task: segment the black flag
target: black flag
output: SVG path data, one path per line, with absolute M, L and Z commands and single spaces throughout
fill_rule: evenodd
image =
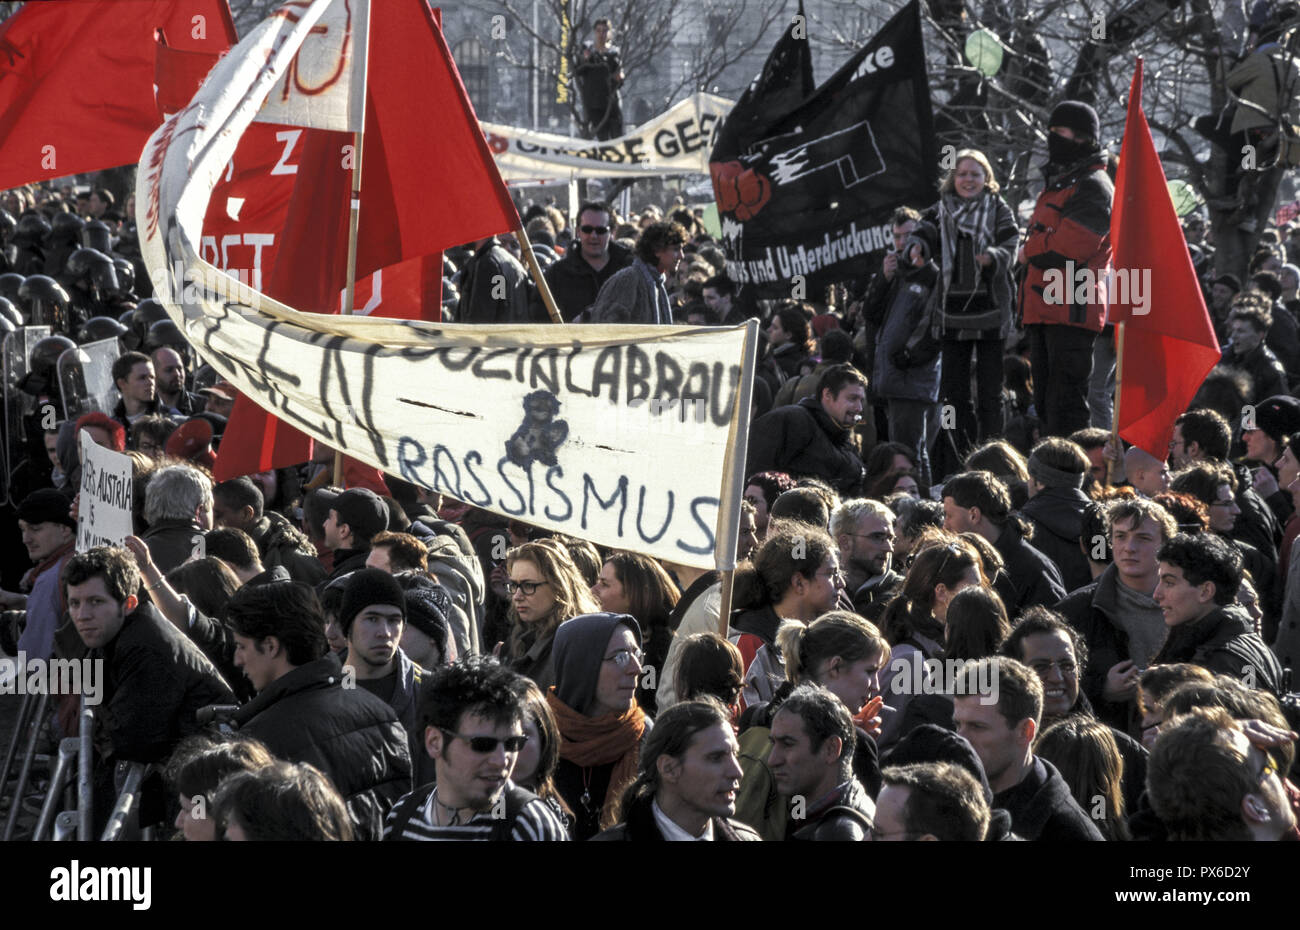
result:
M 759 77 L 746 92 L 719 130 L 710 165 L 721 222 L 730 278 L 767 296 L 790 296 L 801 283 L 810 290 L 865 274 L 874 255 L 892 246 L 889 216 L 898 206 L 927 207 L 937 199 L 938 162 L 921 31 L 919 3 L 914 0 L 892 17 L 876 36 L 823 85 L 809 94 L 812 75 L 806 33 L 796 36 L 802 17 L 782 36 Z

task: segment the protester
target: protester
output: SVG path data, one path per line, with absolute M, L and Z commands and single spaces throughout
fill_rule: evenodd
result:
M 221 783 L 213 803 L 216 834 L 223 840 L 249 842 L 282 841 L 351 841 L 356 832 L 343 799 L 328 778 L 317 767 L 304 763 L 296 764 L 275 761 L 256 769 L 234 773 Z
M 507 551 L 505 561 L 510 580 L 505 587 L 510 597 L 510 633 L 501 652 L 502 657 L 513 670 L 531 679 L 544 691 L 555 683 L 556 671 L 553 656 L 553 644 L 559 626 L 574 616 L 599 610 L 599 606 L 566 551 L 561 546 L 540 541 L 524 544 Z

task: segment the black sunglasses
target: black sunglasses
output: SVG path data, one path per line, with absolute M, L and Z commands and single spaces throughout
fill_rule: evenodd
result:
M 479 754 L 487 754 L 493 752 L 499 744 L 503 745 L 508 753 L 516 753 L 521 752 L 529 738 L 525 735 L 511 736 L 503 739 L 487 736 L 477 736 L 467 737 L 445 728 L 438 727 L 441 731 L 449 736 L 460 739 L 468 743 L 472 751 Z
M 580 227 L 580 231 L 585 234 L 591 234 L 604 235 L 609 232 L 609 226 L 600 226 L 582 225 Z

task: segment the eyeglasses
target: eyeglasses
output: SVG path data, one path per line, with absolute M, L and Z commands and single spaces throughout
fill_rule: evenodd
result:
M 487 754 L 495 751 L 498 745 L 503 745 L 507 753 L 517 753 L 523 750 L 528 738 L 526 735 L 515 735 L 502 739 L 489 736 L 465 736 L 445 728 L 438 727 L 444 734 L 462 740 L 468 744 L 473 752 L 480 754 Z
M 625 669 L 634 659 L 639 665 L 643 658 L 643 653 L 638 649 L 629 650 L 627 649 L 620 649 L 615 651 L 612 655 L 605 657 L 605 661 L 612 661 L 619 669 Z
M 526 596 L 532 596 L 540 586 L 551 584 L 547 581 L 539 581 L 535 582 L 527 581 L 508 581 L 503 585 L 509 596 L 513 596 L 516 592 L 521 591 Z
M 892 542 L 897 538 L 895 533 L 877 532 L 869 534 L 845 533 L 848 535 L 859 538 L 865 538 L 870 540 L 877 544 L 883 544 L 887 542 Z
M 839 569 L 835 569 L 829 572 L 817 571 L 814 576 L 818 577 L 827 578 L 832 580 L 845 581 L 846 577 L 843 571 Z
M 1054 667 L 1058 669 L 1063 677 L 1073 677 L 1077 672 L 1077 664 L 1072 660 L 1067 659 L 1058 661 L 1046 660 L 1030 663 L 1030 667 L 1041 677 L 1047 676 Z
M 585 234 L 606 235 L 609 231 L 609 227 L 602 226 L 583 225 L 579 227 L 581 232 Z

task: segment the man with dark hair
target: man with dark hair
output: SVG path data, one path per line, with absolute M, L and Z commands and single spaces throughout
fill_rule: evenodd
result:
M 1286 372 L 1278 358 L 1265 343 L 1265 338 L 1273 322 L 1272 313 L 1263 300 L 1255 300 L 1251 294 L 1244 294 L 1233 300 L 1233 308 L 1228 318 L 1228 328 L 1231 340 L 1224 349 L 1222 363 L 1244 370 L 1253 380 L 1254 389 L 1250 399 L 1255 402 L 1271 396 L 1288 393 Z
M 1077 443 L 1057 437 L 1049 437 L 1035 445 L 1027 462 L 1029 477 L 1027 484 L 1029 498 L 1020 512 L 1033 528 L 1033 544 L 1057 565 L 1066 591 L 1073 591 L 1091 582 L 1091 572 L 1079 546 L 1084 512 L 1091 499 L 1082 490 L 1088 478 L 1089 457 Z
M 751 428 L 747 469 L 750 473 L 769 471 L 784 472 L 794 477 L 811 476 L 823 479 L 843 496 L 856 495 L 860 490 L 866 472 L 851 442 L 852 431 L 860 419 L 866 400 L 866 378 L 849 364 L 828 368 L 819 385 L 817 396 L 792 405 L 773 410 L 755 420 Z
M 769 737 L 772 747 L 767 763 L 780 795 L 786 799 L 790 809 L 786 840 L 832 841 L 866 839 L 874 819 L 875 805 L 852 773 L 857 734 L 853 721 L 843 702 L 820 685 L 804 684 L 794 688 L 772 718 Z
M 1296 819 L 1277 765 L 1269 751 L 1272 742 L 1258 737 L 1258 728 L 1248 728 L 1234 720 L 1224 708 L 1199 708 L 1161 728 L 1151 755 L 1148 779 L 1150 804 L 1173 840 L 1273 841 L 1285 838 L 1295 829 Z
M 714 315 L 719 325 L 732 325 L 744 321 L 745 317 L 732 305 L 735 294 L 735 284 L 724 272 L 707 279 L 703 282 L 702 298 Z
M 264 498 L 261 488 L 247 476 L 222 481 L 214 487 L 213 518 L 215 526 L 242 530 L 252 538 L 265 569 L 283 567 L 291 579 L 314 586 L 325 580 L 327 574 L 317 557 L 316 550 L 305 534 L 277 512 L 264 510 Z
M 377 568 L 391 574 L 409 571 L 426 572 L 428 567 L 428 551 L 420 540 L 411 534 L 383 531 L 372 538 L 370 551 L 365 564 L 370 568 Z
M 63 571 L 62 586 L 70 620 L 92 660 L 102 660 L 104 691 L 99 713 L 112 745 L 112 753 L 95 773 L 97 817 L 106 823 L 113 790 L 113 766 L 119 761 L 158 763 L 166 759 L 181 740 L 199 730 L 195 712 L 208 705 L 236 703 L 233 692 L 214 666 L 188 637 L 138 598 L 140 575 L 132 556 L 119 548 L 97 547 L 71 557 Z M 148 810 L 142 808 L 140 825 L 153 823 L 165 816 L 150 792 Z
M 673 321 L 671 305 L 666 286 L 667 279 L 675 274 L 683 254 L 683 247 L 688 240 L 687 232 L 678 223 L 662 222 L 648 226 L 637 241 L 635 258 L 630 265 L 609 277 L 602 286 L 589 310 L 590 323 L 602 323 L 671 325 Z
M 1088 660 L 1088 647 L 1081 634 L 1066 622 L 1060 614 L 1043 607 L 1032 607 L 1024 612 L 998 651 L 1003 655 L 1018 660 L 1032 669 L 1040 679 L 1044 694 L 1042 730 L 1068 716 L 1079 715 L 1091 718 L 1095 717 L 1091 704 L 1080 688 L 1080 675 Z M 1141 744 L 1122 730 L 1110 727 L 1123 760 L 1123 790 L 1127 809 L 1135 809 L 1144 787 L 1146 768 L 1146 753 Z
M 205 408 L 205 397 L 186 391 L 186 371 L 184 361 L 179 353 L 173 348 L 162 346 L 153 351 L 151 357 L 156 376 L 156 391 L 160 405 L 182 418 L 193 416 Z
M 1154 596 L 1170 629 L 1167 640 L 1153 661 L 1158 664 L 1185 662 L 1201 665 L 1214 672 L 1233 676 L 1251 686 L 1279 694 L 1282 688 L 1282 670 L 1277 658 L 1254 631 L 1252 620 L 1234 603 L 1242 578 L 1242 557 L 1227 543 L 1209 533 L 1192 536 L 1180 534 L 1167 541 L 1158 552 L 1159 582 Z
M 359 838 L 378 839 L 384 818 L 394 801 L 411 788 L 411 764 L 407 735 L 391 708 L 364 688 L 344 687 L 345 675 L 337 657 L 328 653 L 319 601 L 309 587 L 290 581 L 239 589 L 227 605 L 227 621 L 234 634 L 234 664 L 243 671 L 258 695 L 238 710 L 233 719 L 243 733 L 261 740 L 274 755 L 287 761 L 311 763 L 327 775 L 345 799 Z
M 730 723 L 729 712 L 713 697 L 679 702 L 661 713 L 640 752 L 638 779 L 624 792 L 620 823 L 595 837 L 599 841 L 756 841 L 761 838 L 752 828 L 733 818 L 742 774 L 738 758 L 739 747 Z
M 88 199 L 88 215 L 93 218 L 101 218 L 110 208 L 114 207 L 115 200 L 111 192 L 104 188 L 91 190 Z
M 760 543 L 766 534 L 769 522 L 770 509 L 780 495 L 795 486 L 794 480 L 788 475 L 782 472 L 756 472 L 747 479 L 744 494 L 744 500 L 750 503 L 755 509 L 755 529 Z
M 563 824 L 544 800 L 511 782 L 509 777 L 526 740 L 523 724 L 524 679 L 489 657 L 474 657 L 433 670 L 419 708 L 420 740 L 434 763 L 437 780 L 401 798 L 384 823 L 384 840 L 453 840 L 560 841 L 568 838 Z
M 983 841 L 989 824 L 990 809 L 978 781 L 966 769 L 951 763 L 919 763 L 910 765 L 885 767 L 882 771 L 883 786 L 877 801 L 875 821 L 870 836 L 875 841 Z
M 1102 835 L 1075 801 L 1069 787 L 1054 766 L 1033 754 L 1032 747 L 1042 717 L 1043 691 L 1038 675 L 1021 663 L 1003 656 L 969 662 L 959 671 L 954 691 L 954 717 L 958 734 L 969 740 L 981 759 L 994 794 L 993 807 L 1006 809 L 1011 815 L 1013 832 L 1027 840 L 1070 841 L 1103 839 Z
M 163 413 L 156 394 L 156 384 L 153 363 L 148 356 L 140 352 L 126 352 L 114 361 L 111 370 L 113 382 L 120 394 L 120 398 L 111 415 L 126 429 L 130 443 L 131 424 L 142 416 Z
M 633 263 L 633 251 L 613 241 L 613 215 L 608 205 L 598 202 L 585 202 L 579 208 L 576 229 L 576 245 L 571 244 L 563 257 L 548 268 L 544 275 L 564 322 L 571 322 L 594 303 L 601 288 L 610 277 Z M 534 315 L 538 318 L 546 317 L 539 292 L 534 295 Z
M 516 258 L 500 244 L 495 236 L 489 236 L 476 242 L 473 254 L 461 269 L 459 282 L 460 298 L 456 308 L 456 320 L 461 323 L 482 324 L 539 322 L 546 317 L 535 317 L 530 306 L 532 287 L 528 272 Z
M 619 48 L 611 43 L 614 33 L 610 20 L 603 17 L 596 20 L 594 27 L 595 42 L 585 42 L 578 53 L 578 59 L 574 74 L 580 86 L 589 138 L 601 140 L 616 139 L 624 133 L 619 91 L 625 80 Z
M 1097 289 L 1075 288 L 1075 277 L 1080 271 L 1101 276 L 1110 260 L 1111 246 L 1109 232 L 1113 184 L 1106 171 L 1106 160 L 1100 144 L 1100 118 L 1089 104 L 1075 100 L 1059 102 L 1049 118 L 1048 162 L 1044 169 L 1045 188 L 1038 198 L 1019 259 L 1029 269 L 1020 289 L 1020 309 L 1029 339 L 1036 409 L 1046 435 L 1064 436 L 1089 424 L 1087 397 L 1093 362 L 1094 343 L 1103 326 L 1106 299 Z M 1080 289 L 1089 295 L 1085 302 L 1074 302 Z
M 225 527 L 209 531 L 204 537 L 206 554 L 226 564 L 236 576 L 242 585 L 273 580 L 282 581 L 292 580 L 284 569 L 277 567 L 273 575 L 267 575 L 268 571 L 262 563 L 256 545 L 248 534 L 239 529 Z
M 1069 594 L 1056 608 L 1083 636 L 1089 647 L 1089 656 L 1084 664 L 1083 689 L 1098 718 L 1113 728 L 1126 731 L 1130 728 L 1139 675 L 1159 650 L 1166 633 L 1160 609 L 1152 597 L 1158 580 L 1156 554 L 1161 544 L 1174 536 L 1178 525 L 1163 507 L 1144 499 L 1113 501 L 1107 512 L 1107 524 L 1113 559 L 1096 581 Z M 1104 541 L 1091 541 L 1089 545 L 1104 545 Z
M 392 574 L 373 568 L 365 568 L 353 573 L 348 579 L 338 616 L 339 627 L 348 644 L 344 667 L 354 670 L 356 685 L 388 703 L 407 732 L 413 770 L 413 784 L 421 785 L 433 779 L 434 773 L 417 726 L 417 711 L 428 674 L 399 648 L 405 632 L 407 607 L 406 593 Z
M 1066 591 L 1056 564 L 1025 540 L 1026 523 L 1017 515 L 1012 514 L 1010 494 L 1002 481 L 988 471 L 970 471 L 948 478 L 943 487 L 944 527 L 955 533 L 974 532 L 991 542 L 1003 558 L 1011 590 L 1003 592 L 1008 614 L 1015 615 L 1031 605 L 1055 604 L 1065 597 Z
M 388 528 L 388 508 L 384 501 L 371 490 L 364 488 L 350 488 L 337 496 L 329 505 L 329 514 L 324 523 L 324 540 L 334 554 L 333 568 L 329 578 L 334 579 L 353 571 L 365 567 L 373 537 Z
M 820 362 L 808 373 L 791 377 L 781 384 L 774 397 L 773 406 L 779 407 L 797 403 L 805 398 L 816 396 L 822 377 L 831 367 L 851 363 L 854 351 L 852 337 L 841 329 L 830 329 L 820 340 Z

